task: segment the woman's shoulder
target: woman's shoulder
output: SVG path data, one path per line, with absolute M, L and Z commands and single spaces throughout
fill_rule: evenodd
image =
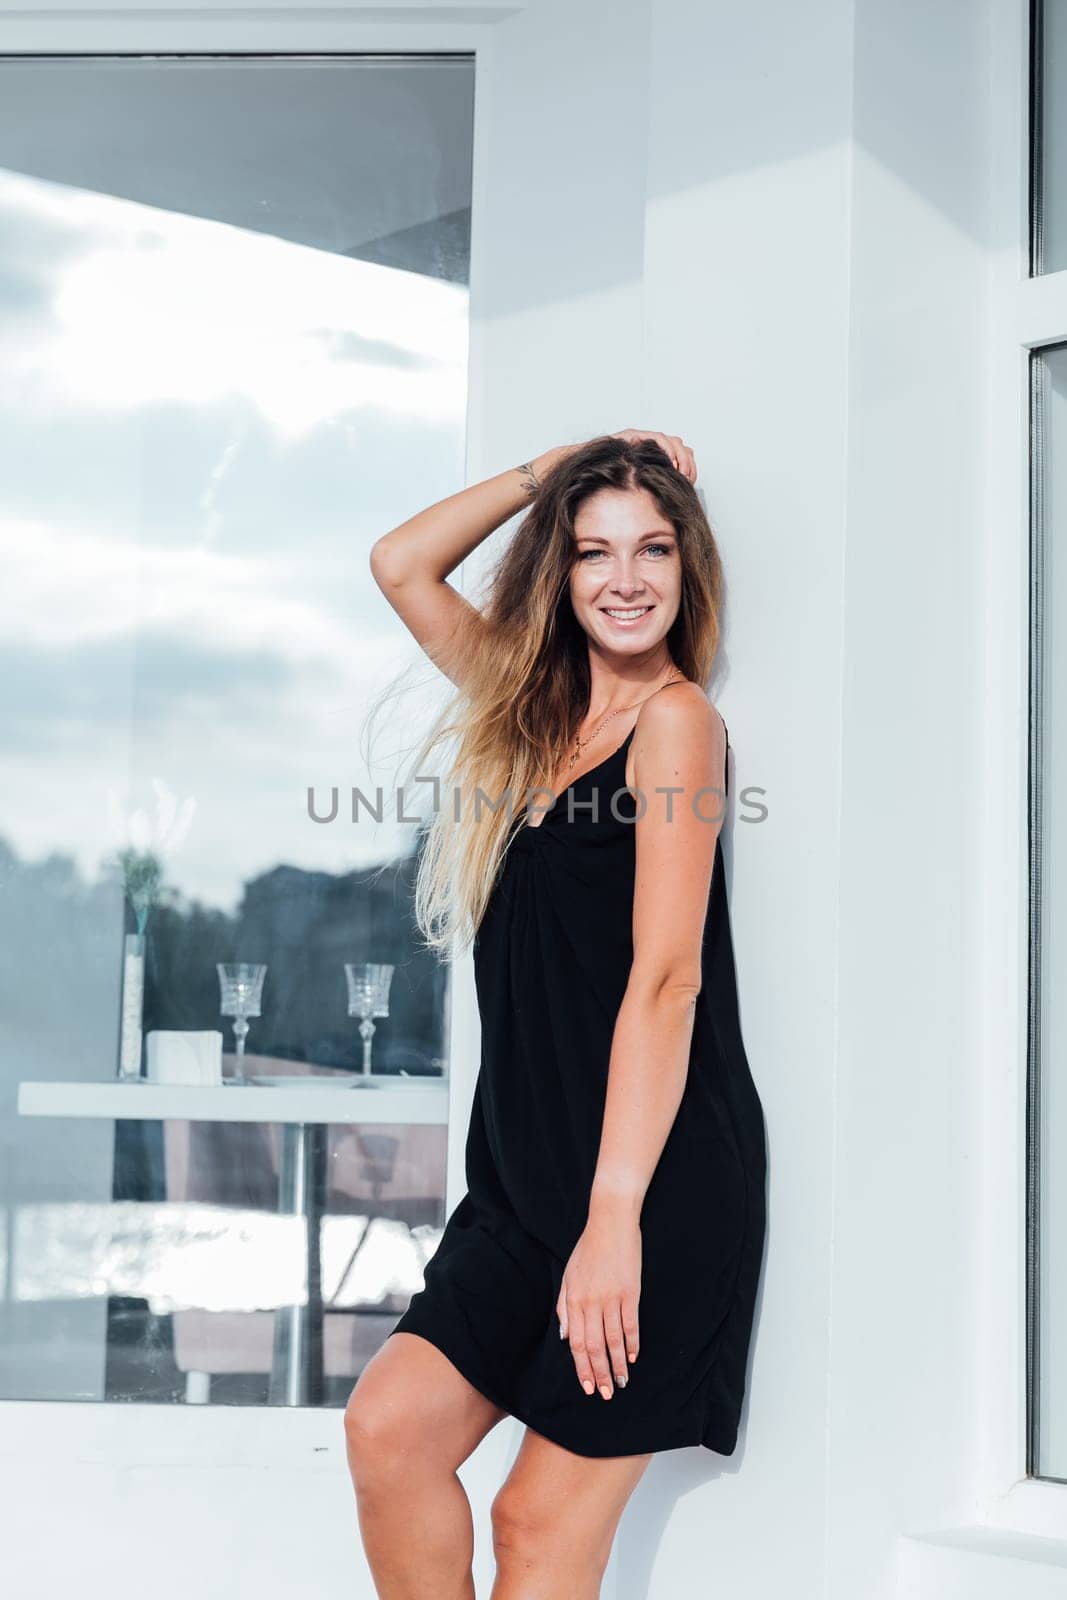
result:
M 726 743 L 726 726 L 721 714 L 696 682 L 684 679 L 665 685 L 642 704 L 634 725 L 634 743 L 638 743 L 644 733 L 647 737 L 641 742 L 648 743 L 649 739 L 700 745 Z
M 687 679 L 670 684 L 653 694 L 641 707 L 634 727 L 626 767 L 626 783 L 631 788 L 654 791 L 662 785 L 670 787 L 680 782 L 684 788 L 696 788 L 717 783 L 726 763 L 728 739 L 725 721 L 699 685 Z

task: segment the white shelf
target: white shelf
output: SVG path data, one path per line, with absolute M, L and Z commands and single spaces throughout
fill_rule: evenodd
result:
M 396 1086 L 297 1088 L 278 1088 L 250 1085 L 196 1086 L 158 1084 L 142 1079 L 128 1082 L 29 1080 L 19 1082 L 17 1107 L 20 1115 L 112 1119 L 273 1122 L 327 1124 L 352 1123 L 381 1123 L 417 1125 L 446 1125 L 448 1121 L 448 1085 L 446 1080 L 399 1079 Z

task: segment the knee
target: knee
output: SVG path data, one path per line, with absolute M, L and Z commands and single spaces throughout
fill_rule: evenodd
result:
M 543 1517 L 535 1505 L 520 1489 L 506 1482 L 492 1501 L 490 1513 L 494 1551 L 498 1559 L 508 1556 L 525 1561 L 533 1560 L 538 1551 L 542 1551 L 548 1531 Z
M 606 1544 L 598 1538 L 595 1531 L 578 1523 L 558 1501 L 551 1504 L 526 1492 L 520 1483 L 505 1482 L 491 1503 L 491 1521 L 494 1552 L 499 1569 L 524 1572 L 552 1570 L 565 1574 L 583 1586 L 602 1580 L 610 1553 L 610 1540 Z
M 379 1381 L 367 1369 L 357 1382 L 344 1409 L 343 1418 L 346 1452 L 351 1473 L 357 1487 L 371 1490 L 378 1484 L 393 1484 L 409 1468 L 416 1443 L 410 1422 L 410 1408 L 405 1406 L 391 1383 Z

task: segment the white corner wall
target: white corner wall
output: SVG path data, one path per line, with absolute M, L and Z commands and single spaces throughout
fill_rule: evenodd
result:
M 321 9 L 260 3 L 240 12 L 122 5 L 101 19 L 0 10 L 0 49 L 478 49 L 469 477 L 484 476 L 558 441 L 631 425 L 681 432 L 694 446 L 729 585 L 723 657 L 713 691 L 730 725 L 736 780 L 727 849 L 744 1034 L 769 1125 L 769 1236 L 738 1452 L 671 1451 L 654 1462 L 625 1513 L 604 1600 L 796 1593 L 812 1600 L 990 1600 L 1010 1587 L 1028 1600 L 1062 1592 L 1033 1545 L 967 1538 L 989 1483 L 1016 1467 L 1016 1284 L 988 1245 L 995 1220 L 1009 1255 L 1014 1220 L 990 1201 L 991 1162 L 1019 1128 L 986 1117 L 990 1071 L 1018 1111 L 1018 1036 L 1004 1024 L 990 1064 L 989 964 L 1015 984 L 1011 918 L 990 918 L 989 874 L 1018 869 L 1020 508 L 1009 465 L 997 483 L 985 459 L 1017 415 L 1015 352 L 998 341 L 997 310 L 1017 268 L 1016 175 L 992 135 L 1013 103 L 1021 0 L 769 0 L 757 9 L 717 0 L 529 0 L 529 4 Z M 0 1492 L 13 1517 L 0 1550 L 0 1574 L 21 1600 L 110 1594 L 118 1567 L 147 1574 L 158 1599 L 289 1595 L 368 1597 L 336 1415 L 39 1405 L 3 1407 Z M 478 1594 L 490 1593 L 488 1503 L 520 1436 L 509 1423 L 494 1432 L 462 1473 L 476 1507 Z M 476 1043 L 468 973 L 459 975 L 453 1060 L 469 1059 Z M 992 1300 L 1009 1305 L 1005 1340 L 992 1361 L 987 1333 Z M 467 1085 L 461 1084 L 451 1148 L 457 1189 Z M 751 785 L 769 809 L 755 826 L 742 796 Z

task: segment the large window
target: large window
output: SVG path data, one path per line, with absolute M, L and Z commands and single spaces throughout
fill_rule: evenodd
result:
M 0 1182 L 3 1204 L 0 1398 L 337 1405 L 408 1302 L 444 1220 L 448 970 L 420 947 L 410 903 L 421 832 L 403 819 L 363 737 L 366 707 L 417 655 L 368 573 L 371 540 L 422 505 L 463 485 L 474 63 L 459 57 L 31 58 L 0 60 L 0 531 L 5 579 L 0 591 Z M 346 803 L 353 788 L 386 798 L 381 820 Z M 390 757 L 415 744 L 418 715 L 409 730 L 388 726 Z

